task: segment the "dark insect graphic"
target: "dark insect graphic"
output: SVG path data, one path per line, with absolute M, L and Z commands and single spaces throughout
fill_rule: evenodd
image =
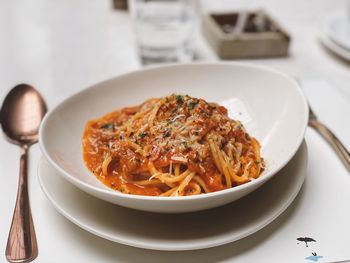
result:
M 300 237 L 296 239 L 299 241 L 305 242 L 306 246 L 307 248 L 308 246 L 308 242 L 315 242 L 317 241 L 312 238 L 308 237 Z

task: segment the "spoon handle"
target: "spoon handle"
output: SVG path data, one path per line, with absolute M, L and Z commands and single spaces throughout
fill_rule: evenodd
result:
M 38 253 L 36 237 L 33 223 L 32 219 L 30 206 L 29 202 L 28 191 L 27 175 L 28 145 L 21 146 L 20 170 L 16 203 L 11 226 L 8 238 L 6 250 L 6 257 L 9 262 L 28 262 L 33 260 L 37 257 Z

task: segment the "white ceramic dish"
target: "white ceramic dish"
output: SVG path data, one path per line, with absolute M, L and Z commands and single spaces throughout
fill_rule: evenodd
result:
M 324 22 L 321 27 L 321 31 L 319 37 L 320 40 L 323 45 L 336 55 L 350 62 L 350 43 L 347 43 L 347 36 L 344 35 L 346 30 L 344 24 L 341 24 L 345 22 L 345 16 L 340 14 L 336 14 L 327 18 Z M 350 31 L 349 34 L 350 36 Z
M 277 218 L 292 202 L 303 184 L 306 172 L 307 160 L 307 149 L 304 142 L 296 155 L 270 182 L 248 196 L 228 205 L 215 209 L 193 213 L 172 215 L 143 212 L 116 206 L 92 197 L 69 184 L 43 157 L 39 165 L 38 175 L 40 184 L 47 197 L 58 211 L 70 221 L 93 234 L 112 241 L 136 247 L 158 250 L 185 250 L 202 249 L 221 245 L 241 239 L 256 232 Z
M 350 24 L 349 17 L 344 13 L 336 13 L 331 16 L 330 15 L 324 24 L 324 29 L 328 37 L 332 40 L 337 44 L 350 52 Z
M 319 36 L 319 38 L 322 44 L 328 49 L 336 55 L 343 59 L 347 61 L 350 61 L 350 50 L 348 50 L 344 48 L 336 43 L 325 34 L 323 33 L 322 32 Z
M 286 164 L 293 156 L 302 142 L 307 124 L 308 114 L 307 103 L 296 81 L 283 74 L 265 68 L 240 64 L 191 64 L 187 65 L 177 65 L 147 69 L 134 72 L 97 84 L 69 98 L 47 114 L 41 126 L 39 142 L 44 155 L 48 160 L 67 180 L 88 193 L 106 201 L 126 207 L 147 211 L 173 213 L 194 211 L 212 208 L 234 201 L 255 190 L 268 180 Z M 244 185 L 221 191 L 203 195 L 180 197 L 159 197 L 127 195 L 108 189 L 94 177 L 85 166 L 82 159 L 81 137 L 86 121 L 121 107 L 138 104 L 151 97 L 159 97 L 173 93 L 188 94 L 195 97 L 200 97 L 213 102 L 221 102 L 226 105 L 230 105 L 230 113 L 242 121 L 250 134 L 258 139 L 262 144 L 262 154 L 267 163 L 267 169 L 260 178 Z

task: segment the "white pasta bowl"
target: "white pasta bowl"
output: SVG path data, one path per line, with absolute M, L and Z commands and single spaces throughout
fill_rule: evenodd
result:
M 294 155 L 302 142 L 307 125 L 308 115 L 308 107 L 302 92 L 295 80 L 279 72 L 261 67 L 248 65 L 215 63 L 216 64 L 199 64 L 175 65 L 145 69 L 126 74 L 97 84 L 78 93 L 67 99 L 47 114 L 41 126 L 39 144 L 44 155 L 54 168 L 58 170 L 63 177 L 80 189 L 98 198 L 122 206 L 147 211 L 169 213 L 189 212 L 207 209 L 223 205 L 236 200 L 252 192 L 273 177 Z M 162 97 L 173 93 L 186 94 L 195 97 L 202 98 L 210 102 L 216 102 L 228 107 L 230 116 L 241 121 L 250 135 L 258 139 L 262 146 L 262 156 L 266 162 L 266 169 L 258 179 L 236 187 L 216 192 L 192 196 L 166 197 L 143 196 L 124 194 L 108 188 L 99 181 L 85 166 L 82 156 L 82 135 L 86 122 L 91 119 L 99 117 L 110 111 L 127 106 L 136 105 L 152 97 Z

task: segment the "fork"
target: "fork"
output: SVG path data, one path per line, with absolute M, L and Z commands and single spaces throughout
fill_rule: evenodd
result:
M 347 168 L 348 172 L 350 172 L 350 155 L 348 151 L 345 147 L 332 131 L 328 129 L 325 125 L 318 120 L 317 117 L 309 105 L 309 116 L 308 125 L 316 130 L 330 145 L 334 150 L 336 153 L 340 158 L 346 168 Z

